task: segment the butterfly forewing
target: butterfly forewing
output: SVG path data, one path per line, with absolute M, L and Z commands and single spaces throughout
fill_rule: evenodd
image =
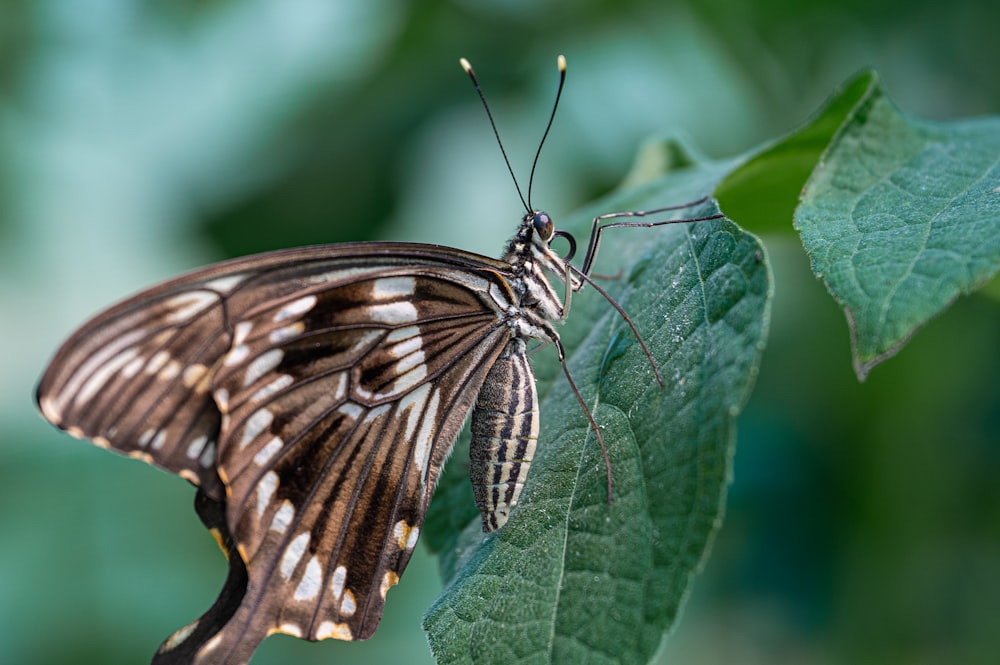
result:
M 212 271 L 200 279 L 177 280 L 153 289 L 110 309 L 81 328 L 60 349 L 40 382 L 36 400 L 47 419 L 76 437 L 89 439 L 103 447 L 110 447 L 179 474 L 216 495 L 214 457 L 220 417 L 209 393 L 210 370 L 230 345 L 224 302 L 229 288 L 243 276 Z
M 173 279 L 141 293 L 98 315 L 73 334 L 60 348 L 40 382 L 36 397 L 44 417 L 73 435 L 145 460 L 203 485 L 214 481 L 214 445 L 220 417 L 208 389 L 222 356 L 231 350 L 236 323 L 262 304 L 317 286 L 317 290 L 353 281 L 360 274 L 389 267 L 407 265 L 474 275 L 500 283 L 504 263 L 455 250 L 400 243 L 368 243 L 345 246 L 323 246 L 283 251 L 229 261 Z M 295 321 L 291 315 L 283 332 L 290 333 Z

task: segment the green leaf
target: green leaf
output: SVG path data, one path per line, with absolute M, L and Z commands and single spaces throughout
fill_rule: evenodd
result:
M 843 85 L 806 124 L 784 137 L 754 149 L 736 160 L 740 165 L 727 174 L 714 193 L 724 211 L 743 226 L 759 233 L 765 232 L 791 235 L 793 231 L 791 221 L 803 187 L 822 155 L 853 109 L 865 95 L 876 79 L 875 72 L 868 71 L 861 73 Z
M 900 113 L 874 77 L 868 74 L 866 90 L 853 107 L 806 184 L 795 219 L 814 271 L 844 310 L 849 323 L 856 374 L 863 380 L 874 366 L 898 352 L 920 326 L 944 310 L 958 295 L 972 292 L 996 274 L 1000 263 L 1000 117 L 942 123 L 923 120 Z
M 423 541 L 442 554 L 441 567 L 448 586 L 424 619 L 432 650 L 440 663 L 648 662 L 674 620 L 721 520 L 734 440 L 734 419 L 749 394 L 766 334 L 771 282 L 760 243 L 726 219 L 652 229 L 615 229 L 605 234 L 597 273 L 620 276 L 603 284 L 629 313 L 655 357 L 666 384 L 662 389 L 624 320 L 591 288 L 574 297 L 569 320 L 561 330 L 570 370 L 602 429 L 612 463 L 615 492 L 609 506 L 602 452 L 550 349 L 543 349 L 533 357 L 540 392 L 542 427 L 537 454 L 523 495 L 505 528 L 484 537 L 472 499 L 464 450 L 460 444 L 431 505 Z M 575 215 L 563 227 L 585 238 L 593 215 L 612 210 L 639 210 L 702 197 L 728 170 L 727 165 L 699 165 L 673 171 L 669 176 L 612 196 Z M 710 214 L 717 209 L 709 202 L 684 211 L 686 217 Z

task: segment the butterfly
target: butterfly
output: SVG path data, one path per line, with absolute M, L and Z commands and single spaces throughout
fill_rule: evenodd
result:
M 501 260 L 431 244 L 388 242 L 350 243 L 277 251 L 222 262 L 158 284 L 97 315 L 69 337 L 56 354 L 38 385 L 37 402 L 44 417 L 71 435 L 181 475 L 197 487 L 196 512 L 229 558 L 229 575 L 216 603 L 200 618 L 169 636 L 154 656 L 153 663 L 244 663 L 268 634 L 279 632 L 310 640 L 370 638 L 379 624 L 388 589 L 397 583 L 413 552 L 439 473 L 471 411 L 470 476 L 485 532 L 496 531 L 508 520 L 524 486 L 538 439 L 540 417 L 528 343 L 551 344 L 564 362 L 565 353 L 556 328 L 567 316 L 572 294 L 591 284 L 625 317 L 654 367 L 655 363 L 627 315 L 591 276 L 603 230 L 625 226 L 653 226 L 718 218 L 722 215 L 649 222 L 610 220 L 688 208 L 702 201 L 641 212 L 612 213 L 595 218 L 581 268 L 571 264 L 577 242 L 545 213 L 530 207 L 530 183 L 526 211 Z M 564 373 L 604 450 L 602 434 L 563 362 Z M 565 78 L 566 60 L 559 56 L 559 90 L 539 151 L 551 126 Z M 470 64 L 461 62 L 489 112 Z M 551 245 L 560 239 L 570 246 L 562 256 Z

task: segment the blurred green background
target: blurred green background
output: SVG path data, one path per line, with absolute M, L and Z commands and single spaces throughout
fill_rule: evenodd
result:
M 999 4 L 973 0 L 757 2 L 435 1 L 272 1 L 1 0 L 0 5 L 0 375 L 0 663 L 145 663 L 162 639 L 209 607 L 224 579 L 224 563 L 190 508 L 194 493 L 185 481 L 62 436 L 33 412 L 33 385 L 58 343 L 90 314 L 147 284 L 213 260 L 278 247 L 369 238 L 423 240 L 496 255 L 522 212 L 474 92 L 456 63 L 464 55 L 476 66 L 519 177 L 525 178 L 555 90 L 557 53 L 569 60 L 568 86 L 535 183 L 535 201 L 557 217 L 616 185 L 644 136 L 680 134 L 710 156 L 731 156 L 792 129 L 820 105 L 832 89 L 860 67 L 876 66 L 893 97 L 909 112 L 940 119 L 1000 111 Z M 681 621 L 660 655 L 664 663 L 994 663 L 1000 650 L 1000 343 L 1000 315 L 994 302 L 975 296 L 960 301 L 861 386 L 853 378 L 844 318 L 810 273 L 788 223 L 788 235 L 765 237 L 777 281 L 770 342 L 754 396 L 742 418 L 727 520 Z M 371 642 L 306 644 L 283 636 L 267 639 L 253 663 L 429 662 L 419 617 L 441 588 L 433 562 L 419 554 L 391 597 L 381 630 Z

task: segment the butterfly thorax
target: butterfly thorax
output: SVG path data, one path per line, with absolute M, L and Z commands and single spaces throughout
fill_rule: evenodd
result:
M 568 263 L 551 248 L 550 243 L 557 234 L 551 219 L 545 212 L 534 211 L 525 214 L 516 233 L 507 244 L 503 260 L 510 264 L 513 277 L 510 283 L 523 324 L 514 327 L 517 335 L 551 340 L 555 333 L 550 324 L 561 322 L 565 317 L 564 295 L 560 295 L 553 286 L 550 275 L 563 284 L 569 279 L 573 291 L 580 290 L 582 283 L 568 269 Z

